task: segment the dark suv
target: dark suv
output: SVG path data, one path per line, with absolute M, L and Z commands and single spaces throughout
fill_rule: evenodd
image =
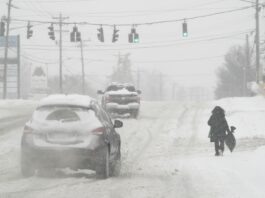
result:
M 120 151 L 121 143 L 120 136 L 115 129 L 122 127 L 122 121 L 114 120 L 114 125 L 108 115 L 97 102 L 96 100 L 87 96 L 73 95 L 52 95 L 42 100 L 33 114 L 32 119 L 25 125 L 21 142 L 21 171 L 23 176 L 32 176 L 37 169 L 46 168 L 62 168 L 69 167 L 75 170 L 80 169 L 88 169 L 95 170 L 97 174 L 106 178 L 119 173 L 121 155 Z
M 132 84 L 124 83 L 112 83 L 107 87 L 105 91 L 98 90 L 98 94 L 103 94 L 101 101 L 102 101 L 102 105 L 105 110 L 112 115 L 120 115 L 129 114 L 131 117 L 136 118 L 138 117 L 140 108 L 140 96 L 141 92 L 140 90 L 136 90 L 134 86 Z

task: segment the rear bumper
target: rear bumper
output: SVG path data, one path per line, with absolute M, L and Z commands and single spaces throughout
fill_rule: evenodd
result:
M 32 146 L 28 147 L 24 148 L 22 146 L 22 154 L 29 159 L 36 168 L 48 167 L 55 168 L 64 168 L 68 167 L 74 169 L 90 169 L 95 170 L 97 167 L 102 165 L 104 161 L 104 157 L 106 149 L 106 146 L 102 146 L 94 150 L 90 150 L 85 148 L 44 148 Z

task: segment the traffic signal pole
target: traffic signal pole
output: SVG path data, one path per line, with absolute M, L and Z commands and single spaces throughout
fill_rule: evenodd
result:
M 59 70 L 60 80 L 59 78 L 60 93 L 63 93 L 62 77 L 62 15 L 60 12 L 59 21 L 59 49 L 60 47 L 59 52 L 59 59 L 60 63 L 59 68 L 60 68 Z
M 6 20 L 7 24 L 6 34 L 5 41 L 5 45 L 4 62 L 4 66 L 3 83 L 3 99 L 6 99 L 7 93 L 7 67 L 8 51 L 9 45 L 8 47 L 9 43 L 8 44 L 9 40 L 9 30 L 10 22 L 11 6 L 12 0 L 9 0 L 8 5 L 8 15 Z
M 85 76 L 84 63 L 83 48 L 83 43 L 82 38 L 80 42 L 81 56 L 82 70 L 82 93 L 84 96 L 85 92 Z
M 63 46 L 62 41 L 63 43 L 62 36 L 62 32 L 63 32 L 62 28 L 63 24 L 63 20 L 70 18 L 68 17 L 62 17 L 62 14 L 60 13 L 59 17 L 53 17 L 53 19 L 58 19 L 59 21 L 59 83 L 60 93 L 63 93 L 63 79 L 62 72 L 63 74 L 62 69 L 62 50 Z

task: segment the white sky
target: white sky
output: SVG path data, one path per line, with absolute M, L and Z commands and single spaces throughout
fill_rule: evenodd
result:
M 85 50 L 86 73 L 104 77 L 110 74 L 116 63 L 118 53 L 131 53 L 134 71 L 138 68 L 143 71 L 155 69 L 162 72 L 173 81 L 185 86 L 199 86 L 211 88 L 216 84 L 215 70 L 223 64 L 223 56 L 232 45 L 245 43 L 246 32 L 250 32 L 255 26 L 254 16 L 255 10 L 251 8 L 247 10 L 192 20 L 187 20 L 189 34 L 188 38 L 182 38 L 182 22 L 141 26 L 137 27 L 137 31 L 140 35 L 140 44 L 128 44 L 128 35 L 131 27 L 118 27 L 120 37 L 117 43 L 111 44 L 112 28 L 104 27 L 106 43 L 100 43 L 97 39 L 97 26 L 78 26 L 82 34 L 82 39 L 87 40 Z M 12 0 L 19 9 L 12 9 L 12 17 L 18 19 L 53 21 L 52 17 L 58 16 L 60 12 L 65 16 L 69 16 L 68 22 L 77 22 L 84 21 L 96 23 L 105 23 L 116 24 L 127 23 L 132 24 L 136 23 L 185 18 L 234 9 L 250 5 L 239 0 L 188 0 L 184 1 L 172 0 L 86 0 Z M 29 40 L 25 39 L 26 35 L 26 28 L 11 31 L 12 34 L 22 34 L 22 54 L 40 62 L 54 63 L 56 64 L 46 64 L 49 68 L 49 75 L 57 75 L 59 70 L 58 58 L 59 54 L 58 47 L 55 42 L 50 40 L 48 36 L 48 24 L 33 27 L 33 37 Z M 63 53 L 64 65 L 64 74 L 81 73 L 80 50 L 77 43 L 69 43 L 69 32 L 64 34 L 64 43 L 65 49 Z M 6 14 L 6 0 L 0 0 L 0 16 Z M 262 36 L 264 36 L 264 8 L 261 13 Z M 26 26 L 27 23 L 15 22 L 13 21 L 11 27 Z M 66 25 L 63 29 L 71 31 L 73 25 Z M 250 37 L 250 44 L 253 45 L 254 33 Z M 32 62 L 36 65 L 46 65 L 41 63 Z M 58 40 L 58 32 L 55 36 Z

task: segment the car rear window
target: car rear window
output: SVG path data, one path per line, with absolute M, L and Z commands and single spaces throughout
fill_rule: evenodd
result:
M 108 91 L 117 91 L 123 88 L 115 85 L 112 85 L 110 86 L 105 90 Z
M 134 86 L 126 85 L 127 86 L 123 85 L 113 85 L 109 86 L 106 90 L 107 91 L 116 91 L 124 89 L 126 89 L 131 92 L 135 92 L 136 90 Z
M 47 107 L 42 107 L 37 109 L 34 113 L 33 116 L 33 120 L 45 121 L 49 121 L 68 122 L 84 122 L 88 121 L 90 122 L 94 120 L 95 122 L 99 120 L 98 119 L 95 114 L 95 113 L 92 109 L 75 107 L 59 106 L 61 107 L 55 106 L 45 106 Z
M 135 87 L 131 86 L 127 86 L 126 89 L 131 92 L 135 92 L 135 90 L 136 92 Z

